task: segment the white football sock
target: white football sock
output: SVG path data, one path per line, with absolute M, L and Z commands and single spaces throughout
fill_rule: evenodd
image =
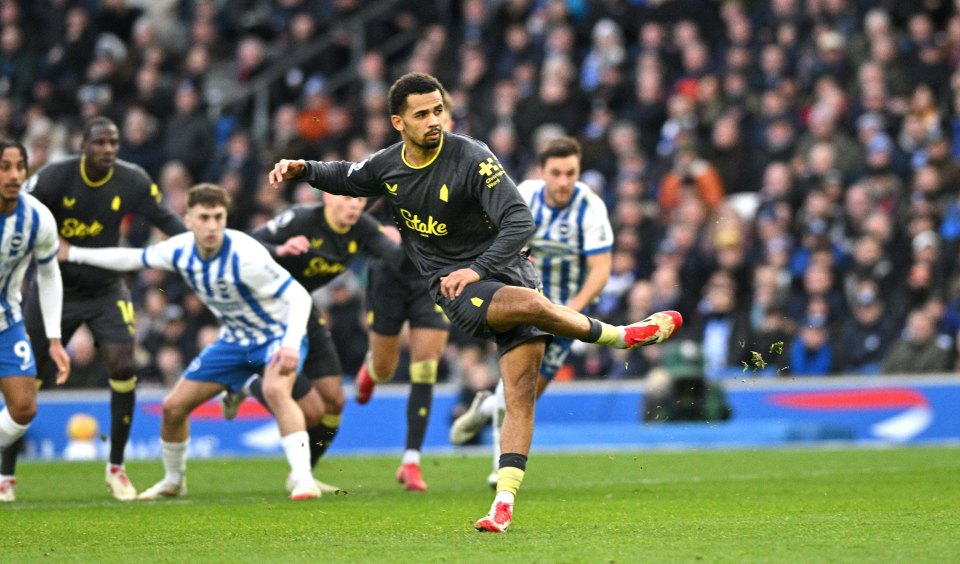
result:
M 505 410 L 505 402 L 504 387 L 502 379 L 499 380 L 495 391 L 481 403 L 478 409 L 479 412 L 488 418 L 492 418 L 494 415 L 496 410 Z
M 14 421 L 9 413 L 8 409 L 5 406 L 0 413 L 0 448 L 5 448 L 24 435 L 30 424 L 22 425 Z
M 420 450 L 408 449 L 404 453 L 402 459 L 402 464 L 415 464 L 419 465 L 420 461 Z
M 298 431 L 282 437 L 280 441 L 291 469 L 291 476 L 297 483 L 312 482 L 313 479 L 310 464 L 309 437 L 307 431 Z
M 162 457 L 165 472 L 164 481 L 171 485 L 178 485 L 182 483 L 185 473 L 189 439 L 183 442 L 168 442 L 161 439 Z
M 499 410 L 505 411 L 506 407 L 505 400 L 505 396 L 503 380 L 500 379 L 495 389 L 494 395 L 497 401 L 496 405 Z
M 505 502 L 509 504 L 513 505 L 515 501 L 515 495 L 508 491 L 497 491 L 495 498 L 494 503 L 501 502 Z

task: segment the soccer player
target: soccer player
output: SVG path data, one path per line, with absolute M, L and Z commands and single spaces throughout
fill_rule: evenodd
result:
M 431 299 L 428 286 L 413 263 L 405 257 L 398 269 L 380 260 L 370 265 L 366 295 L 367 302 L 370 344 L 366 359 L 357 374 L 356 400 L 361 406 L 370 400 L 376 383 L 386 382 L 392 379 L 400 358 L 400 333 L 405 322 L 409 322 L 410 376 L 411 385 L 406 410 L 407 431 L 404 453 L 395 478 L 409 491 L 427 491 L 420 467 L 420 454 L 426 433 L 440 358 L 446 346 L 449 330 L 449 321 L 441 308 Z
M 427 281 L 422 277 L 413 262 L 406 255 L 399 269 L 380 261 L 370 261 L 366 297 L 370 342 L 366 359 L 357 374 L 354 398 L 361 406 L 369 402 L 376 384 L 386 382 L 392 379 L 400 358 L 400 334 L 405 321 L 409 326 L 409 373 L 411 382 L 406 409 L 407 434 L 401 464 L 394 477 L 408 491 L 427 491 L 427 486 L 422 476 L 420 456 L 427 429 L 440 358 L 447 344 L 449 332 L 449 321 L 443 311 L 431 298 Z M 442 94 L 444 106 L 443 129 L 451 132 L 454 122 L 451 116 L 452 101 L 445 90 Z
M 283 181 L 298 178 L 328 192 L 360 196 L 384 196 L 401 231 L 404 249 L 430 284 L 431 294 L 454 325 L 468 334 L 497 341 L 506 402 L 497 493 L 489 513 L 474 524 L 479 531 L 505 531 L 511 522 L 515 497 L 522 482 L 533 431 L 536 378 L 550 334 L 621 348 L 659 343 L 671 337 L 682 320 L 677 312 L 658 312 L 646 320 L 625 327 L 612 326 L 552 302 L 542 295 L 539 278 L 532 264 L 520 252 L 535 227 L 531 213 L 509 177 L 485 144 L 464 136 L 443 132 L 443 86 L 433 77 L 423 73 L 407 73 L 392 85 L 387 96 L 392 124 L 403 140 L 358 163 L 279 160 L 268 177 L 275 188 Z
M 27 151 L 18 141 L 0 140 L 0 289 L 0 387 L 5 405 L 0 412 L 0 450 L 4 450 L 24 435 L 37 411 L 35 378 L 37 373 L 35 359 L 25 332 L 21 307 L 21 282 L 32 258 L 37 264 L 37 291 L 41 294 L 42 316 L 45 334 L 49 343 L 49 354 L 57 368 L 56 382 L 61 385 L 69 377 L 70 361 L 61 341 L 62 282 L 57 260 L 58 238 L 55 220 L 49 210 L 35 198 L 20 192 L 28 171 Z M 0 477 L 0 502 L 15 502 L 15 476 L 4 472 Z
M 142 168 L 117 158 L 119 135 L 116 125 L 106 117 L 95 117 L 86 122 L 83 129 L 82 155 L 45 166 L 27 182 L 26 189 L 52 212 L 61 238 L 71 243 L 92 247 L 112 247 L 119 243 L 121 223 L 129 213 L 139 214 L 169 236 L 185 231 L 182 220 L 162 203 L 162 193 Z M 134 413 L 136 377 L 134 373 L 134 310 L 129 293 L 119 273 L 87 266 L 62 265 L 63 290 L 62 339 L 67 343 L 82 323 L 86 323 L 96 341 L 109 373 L 111 422 L 109 459 L 106 470 L 106 485 L 117 500 L 133 500 L 137 492 L 128 478 L 123 464 Z M 31 290 L 25 306 L 25 323 L 37 360 L 38 378 L 48 379 L 46 350 L 49 346 L 42 321 L 39 292 Z M 0 474 L 13 475 L 19 448 L 15 446 L 4 450 Z
M 581 148 L 575 138 L 563 136 L 548 142 L 538 155 L 541 179 L 523 181 L 517 188 L 534 216 L 535 230 L 528 244 L 530 256 L 539 271 L 546 297 L 555 303 L 565 305 L 578 312 L 586 311 L 595 301 L 606 284 L 611 272 L 613 233 L 603 200 L 586 185 L 578 180 L 581 167 Z M 463 444 L 475 436 L 492 417 L 494 424 L 494 459 L 498 459 L 499 412 L 504 402 L 502 385 L 498 385 L 496 395 L 480 392 L 468 410 L 455 421 L 450 430 L 451 443 Z M 536 397 L 540 397 L 570 353 L 572 339 L 555 336 L 546 350 L 537 380 Z M 496 467 L 487 481 L 496 486 Z
M 277 422 L 294 484 L 290 498 L 296 500 L 315 498 L 321 495 L 310 472 L 310 456 L 303 412 L 290 394 L 306 351 L 305 331 L 311 305 L 310 295 L 292 276 L 275 262 L 263 246 L 250 236 L 225 227 L 230 200 L 225 190 L 217 185 L 201 183 L 188 191 L 186 221 L 189 231 L 143 249 L 115 247 L 91 248 L 64 245 L 59 255 L 66 261 L 122 272 L 153 268 L 179 273 L 222 325 L 218 339 L 204 350 L 189 364 L 182 377 L 163 400 L 161 432 L 161 446 L 165 474 L 163 480 L 139 494 L 138 499 L 154 499 L 184 496 L 187 490 L 185 476 L 189 431 L 189 415 L 197 407 L 226 389 L 237 391 L 254 371 L 264 375 L 264 393 Z
M 380 224 L 373 216 L 363 213 L 366 199 L 324 193 L 322 203 L 296 206 L 283 212 L 250 234 L 263 244 L 278 263 L 288 271 L 310 292 L 324 286 L 346 270 L 360 252 L 381 258 L 388 264 L 397 264 L 405 257 L 403 250 L 384 233 Z M 310 439 L 311 467 L 315 466 L 334 438 L 340 426 L 345 400 L 342 384 L 342 370 L 337 351 L 319 310 L 313 305 L 307 328 L 309 348 L 302 372 L 309 379 L 322 400 L 318 424 L 307 429 Z M 228 393 L 224 399 L 224 416 L 231 420 L 244 395 Z M 258 379 L 249 384 L 249 391 L 266 406 L 261 383 Z M 337 492 L 338 488 L 318 481 L 318 487 L 325 493 Z M 300 401 L 299 392 L 295 390 L 294 398 Z

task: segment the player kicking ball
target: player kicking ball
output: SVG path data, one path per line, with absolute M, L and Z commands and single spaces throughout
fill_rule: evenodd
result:
M 317 498 L 320 494 L 311 472 L 309 442 L 303 413 L 291 394 L 293 385 L 306 354 L 305 330 L 311 306 L 310 294 L 276 263 L 260 243 L 242 232 L 226 228 L 229 195 L 220 186 L 203 183 L 188 190 L 186 221 L 189 231 L 143 249 L 121 248 L 84 248 L 63 244 L 59 256 L 66 261 L 119 271 L 132 271 L 153 268 L 179 273 L 222 325 L 218 339 L 195 358 L 163 401 L 161 431 L 162 456 L 165 475 L 161 481 L 138 495 L 136 499 L 147 500 L 184 496 L 187 491 L 185 474 L 189 436 L 189 414 L 202 404 L 225 390 L 239 391 L 251 373 L 262 373 L 264 394 L 277 421 L 283 449 L 289 463 L 294 486 L 289 498 L 296 500 Z
M 572 137 L 560 136 L 547 142 L 538 154 L 539 178 L 523 181 L 517 188 L 534 216 L 535 230 L 528 243 L 528 252 L 540 275 L 544 288 L 544 295 L 552 301 L 580 312 L 589 312 L 608 281 L 611 271 L 614 236 L 604 201 L 580 180 L 582 152 L 579 142 Z M 453 444 L 464 444 L 475 436 L 488 422 L 493 421 L 494 471 L 487 479 L 490 486 L 496 486 L 499 455 L 499 441 L 501 414 L 505 403 L 502 381 L 493 395 L 485 390 L 478 393 L 471 405 L 451 426 L 450 439 Z M 572 339 L 555 336 L 547 348 L 537 381 L 536 398 L 540 398 L 571 352 Z

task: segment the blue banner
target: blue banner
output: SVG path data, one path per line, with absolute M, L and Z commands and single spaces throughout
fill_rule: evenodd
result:
M 829 441 L 906 443 L 960 440 L 960 378 L 835 378 L 785 381 L 745 380 L 731 383 L 726 393 L 734 415 L 728 422 L 682 423 L 644 423 L 640 417 L 643 395 L 641 382 L 587 382 L 554 384 L 537 404 L 534 449 L 590 449 L 680 447 L 741 447 Z M 105 390 L 78 392 L 41 392 L 38 415 L 27 434 L 27 456 L 36 459 L 105 459 L 109 446 L 109 393 Z M 216 399 L 203 405 L 191 415 L 191 458 L 274 455 L 281 453 L 278 430 L 270 414 L 252 399 L 245 400 L 235 421 L 223 421 Z M 361 406 L 348 400 L 339 434 L 331 447 L 330 454 L 399 452 L 405 440 L 406 385 L 381 385 L 369 405 Z M 159 458 L 159 436 L 163 390 L 140 390 L 128 453 L 128 458 Z M 451 412 L 459 395 L 452 385 L 439 385 L 436 390 L 424 451 L 451 450 L 448 437 Z M 490 442 L 490 431 L 485 431 L 480 441 Z

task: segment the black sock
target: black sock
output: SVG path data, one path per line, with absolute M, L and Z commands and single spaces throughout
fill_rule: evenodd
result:
M 499 460 L 499 468 L 510 467 L 514 467 L 525 471 L 525 468 L 528 456 L 517 453 L 501 453 Z
M 272 413 L 272 410 L 267 402 L 263 393 L 263 383 L 262 378 L 256 378 L 249 384 L 249 389 L 250 395 L 254 397 L 265 407 Z
M 307 395 L 313 387 L 310 380 L 300 374 L 296 378 L 291 394 L 294 400 L 298 401 Z M 272 409 L 267 402 L 263 392 L 263 378 L 255 378 L 248 387 L 251 396 L 255 397 L 258 401 L 272 413 Z
M 110 410 L 111 414 L 111 446 L 109 459 L 111 464 L 122 465 L 124 460 L 124 451 L 129 439 L 133 419 L 135 403 L 135 389 L 128 392 L 119 392 L 111 390 Z
M 321 423 L 307 430 L 310 442 L 311 468 L 315 467 L 318 461 L 326 451 L 338 432 L 340 426 L 332 427 Z
M 602 332 L 602 324 L 597 320 L 591 317 L 587 317 L 590 323 L 589 333 L 585 341 L 589 343 L 595 343 L 601 338 Z
M 427 429 L 433 394 L 433 384 L 412 383 L 409 395 L 406 412 L 407 426 L 406 449 L 421 451 Z
M 0 474 L 10 476 L 14 476 L 18 454 L 22 450 L 24 443 L 24 438 L 22 436 L 2 450 L 2 455 L 0 455 Z

